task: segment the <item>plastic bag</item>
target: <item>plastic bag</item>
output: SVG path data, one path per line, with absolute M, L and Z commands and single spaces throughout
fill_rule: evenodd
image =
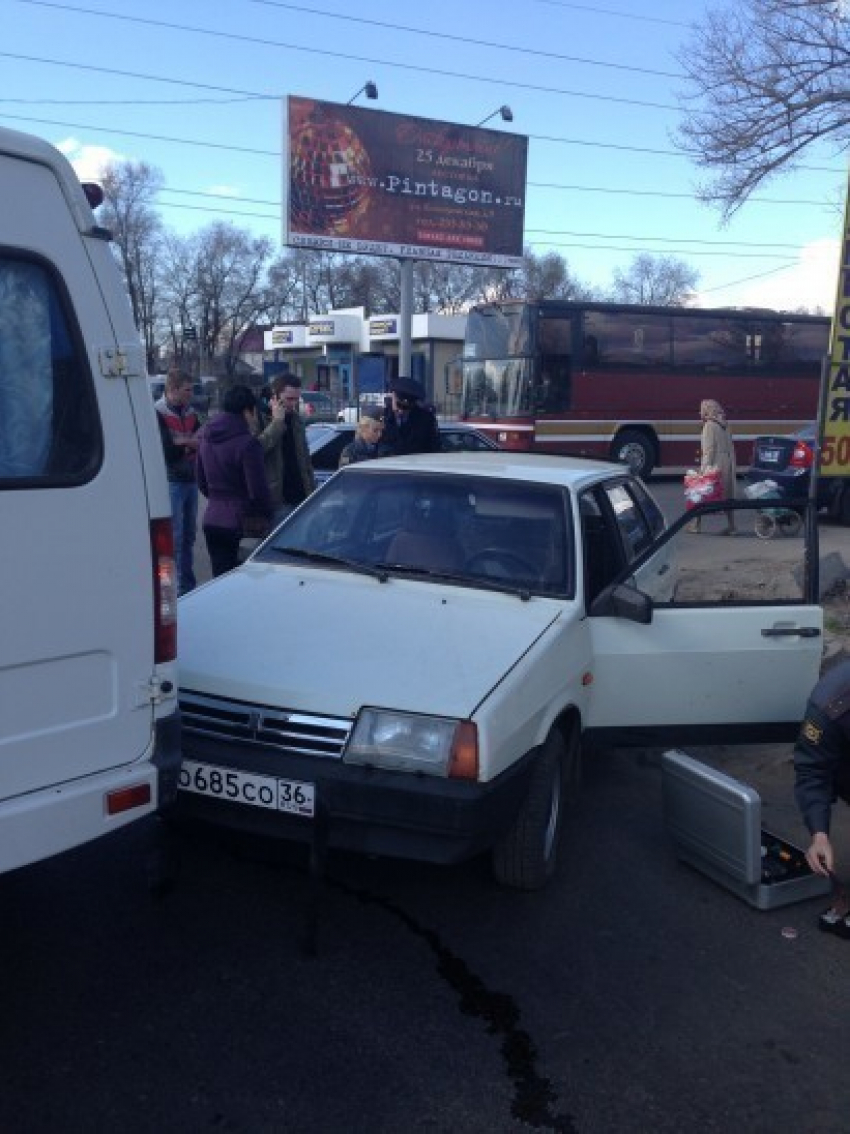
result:
M 725 498 L 720 471 L 716 468 L 710 467 L 703 471 L 691 469 L 686 472 L 684 478 L 684 492 L 686 509 L 691 509 L 701 504 L 721 501 Z

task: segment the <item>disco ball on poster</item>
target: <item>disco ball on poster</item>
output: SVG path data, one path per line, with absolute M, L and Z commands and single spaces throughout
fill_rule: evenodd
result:
M 294 139 L 291 152 L 290 185 L 292 220 L 297 230 L 338 235 L 350 234 L 354 221 L 367 209 L 371 168 L 368 154 L 358 136 L 349 126 L 335 118 L 325 116 L 307 122 Z

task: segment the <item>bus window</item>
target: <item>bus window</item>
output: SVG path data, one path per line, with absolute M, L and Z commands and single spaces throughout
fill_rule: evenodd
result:
M 464 352 L 465 359 L 506 359 L 519 355 L 527 355 L 531 353 L 529 328 L 531 319 L 529 307 L 525 304 L 503 305 L 493 304 L 471 309 L 467 318 Z
M 674 319 L 674 340 L 673 344 L 674 366 L 679 369 L 692 369 L 714 371 L 731 369 L 745 370 L 748 365 L 752 343 L 744 320 L 720 316 L 702 316 L 680 315 Z
M 540 365 L 532 396 L 532 408 L 538 413 L 553 413 L 569 410 L 571 400 L 572 318 L 541 316 L 538 331 L 538 349 L 540 357 Z
M 670 367 L 670 318 L 664 315 L 616 310 L 612 311 L 589 311 L 584 314 L 584 361 L 586 367 L 610 367 L 649 368 Z
M 776 320 L 766 320 L 762 323 L 751 325 L 751 354 L 754 367 L 784 372 L 814 371 L 818 367 L 822 358 L 828 351 L 828 326 L 822 323 L 795 323 Z

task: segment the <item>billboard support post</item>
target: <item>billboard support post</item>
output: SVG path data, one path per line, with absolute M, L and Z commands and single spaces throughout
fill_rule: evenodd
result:
M 413 280 L 414 260 L 410 258 L 400 258 L 400 300 L 399 355 L 399 376 L 412 378 L 412 325 L 413 303 Z

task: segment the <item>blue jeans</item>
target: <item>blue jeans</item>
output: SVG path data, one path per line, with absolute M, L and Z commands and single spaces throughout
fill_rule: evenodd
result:
M 196 483 L 192 482 L 169 481 L 169 490 L 171 503 L 175 559 L 178 567 L 179 591 L 181 595 L 191 591 L 197 585 L 193 567 L 193 557 L 196 534 L 198 499 L 198 491 Z

